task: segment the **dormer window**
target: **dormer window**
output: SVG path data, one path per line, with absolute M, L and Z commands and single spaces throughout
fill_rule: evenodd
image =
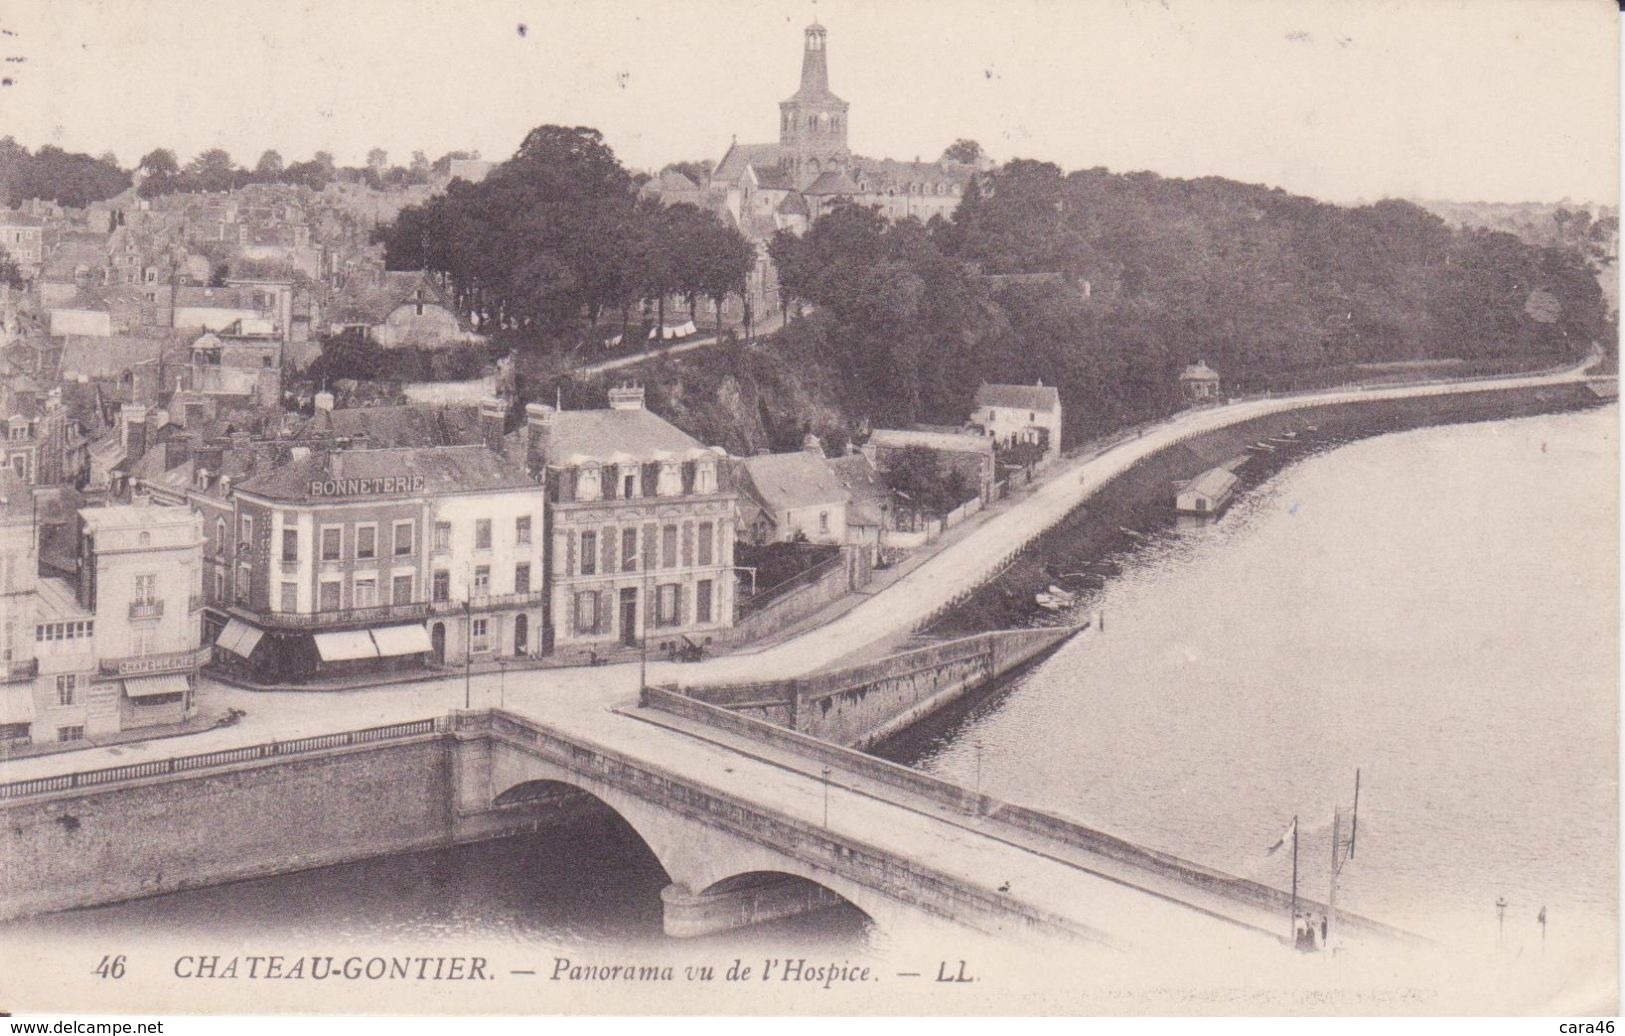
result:
M 577 468 L 576 499 L 580 501 L 595 501 L 602 498 L 602 470 L 597 464 L 587 464 Z
M 701 460 L 696 462 L 694 479 L 694 493 L 703 495 L 717 492 L 716 479 L 716 469 L 714 461 L 708 460 Z
M 673 461 L 662 461 L 660 467 L 656 489 L 656 496 L 677 496 L 682 495 L 682 481 L 680 464 Z

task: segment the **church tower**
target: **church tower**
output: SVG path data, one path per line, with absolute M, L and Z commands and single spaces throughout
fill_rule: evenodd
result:
M 800 87 L 794 95 L 781 103 L 780 148 L 800 188 L 809 184 L 826 170 L 846 170 L 851 158 L 847 143 L 847 103 L 829 90 L 825 28 L 816 23 L 806 28 Z

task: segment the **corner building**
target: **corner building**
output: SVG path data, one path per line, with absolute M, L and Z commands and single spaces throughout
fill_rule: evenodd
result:
M 539 652 L 546 619 L 544 584 L 545 510 L 541 491 L 519 465 L 483 446 L 338 451 L 307 455 L 238 483 L 232 495 L 237 541 L 231 618 L 216 642 L 216 661 L 237 668 L 258 683 L 283 683 L 511 657 L 528 658 Z
M 715 641 L 734 624 L 733 548 L 737 509 L 720 448 L 706 447 L 645 408 L 642 387 L 624 386 L 610 390 L 610 409 L 561 411 L 542 404 L 529 404 L 523 437 L 528 466 L 544 483 L 549 507 L 549 648 L 568 659 L 639 644 L 646 632 L 650 652 Z

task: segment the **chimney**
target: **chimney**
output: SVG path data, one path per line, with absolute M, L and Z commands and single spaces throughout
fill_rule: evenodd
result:
M 315 394 L 314 399 L 314 409 L 317 411 L 326 411 L 331 412 L 334 408 L 335 401 L 334 396 L 331 392 L 324 390 Z
M 140 414 L 125 425 L 125 437 L 126 459 L 132 462 L 140 459 L 146 451 L 147 439 L 147 429 L 145 414 Z
M 479 420 L 481 439 L 486 448 L 501 455 L 504 445 L 503 436 L 506 411 L 506 406 L 501 398 L 490 397 L 481 400 L 479 406 Z
M 610 408 L 616 410 L 644 410 L 645 398 L 645 391 L 643 386 L 631 383 L 611 388 L 608 393 Z
M 291 461 L 300 461 L 309 457 L 311 452 L 309 446 L 300 445 L 296 445 L 290 448 Z
M 219 483 L 220 493 L 222 497 L 228 497 L 231 492 L 233 479 L 231 475 L 222 474 L 219 479 Z
M 541 478 L 545 472 L 552 428 L 556 412 L 554 406 L 538 403 L 526 404 L 526 455 L 525 459 L 527 471 L 534 477 Z

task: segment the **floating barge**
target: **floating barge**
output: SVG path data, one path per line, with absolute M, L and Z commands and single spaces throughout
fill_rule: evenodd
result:
M 1216 515 L 1223 511 L 1233 499 L 1239 479 L 1228 467 L 1220 466 L 1211 469 L 1191 480 L 1176 491 L 1176 508 L 1179 513 L 1206 516 Z

